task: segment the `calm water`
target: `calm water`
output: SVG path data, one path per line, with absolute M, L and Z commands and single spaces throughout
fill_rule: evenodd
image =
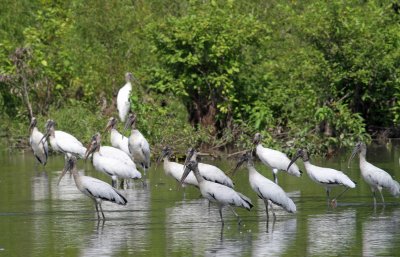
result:
M 236 189 L 250 197 L 256 205 L 251 211 L 236 209 L 244 222 L 240 227 L 229 209 L 224 210 L 225 226 L 221 226 L 217 208 L 201 198 L 198 189 L 188 188 L 184 199 L 183 192 L 171 178 L 165 176 L 161 166 L 150 169 L 147 189 L 135 181 L 130 189 L 121 190 L 128 200 L 128 206 L 120 206 L 106 202 L 102 204 L 108 221 L 98 223 L 92 201 L 78 191 L 72 178 L 66 175 L 59 186 L 55 185 L 65 161 L 61 155 L 51 156 L 45 171 L 35 169 L 35 161 L 31 152 L 11 154 L 4 150 L 0 156 L 0 256 L 224 256 L 353 256 L 400 255 L 400 200 L 392 197 L 385 193 L 386 207 L 379 206 L 374 211 L 370 190 L 361 179 L 357 161 L 353 162 L 351 168 L 347 168 L 348 151 L 332 160 L 311 159 L 312 163 L 343 170 L 358 183 L 357 188 L 349 191 L 339 200 L 338 209 L 327 208 L 324 189 L 312 182 L 305 173 L 300 179 L 279 173 L 280 184 L 296 203 L 298 214 L 288 214 L 278 209 L 276 222 L 267 224 L 264 205 L 251 190 L 248 182 L 247 173 L 244 169 L 235 176 Z M 399 160 L 400 150 L 398 145 L 391 147 L 369 147 L 367 159 L 396 176 L 400 177 Z M 79 160 L 78 167 L 86 174 L 110 182 L 109 178 L 95 171 L 90 163 Z M 257 169 L 271 179 L 271 171 L 258 163 Z M 216 164 L 227 171 L 234 163 L 216 162 Z M 332 195 L 336 195 L 342 189 L 334 189 Z

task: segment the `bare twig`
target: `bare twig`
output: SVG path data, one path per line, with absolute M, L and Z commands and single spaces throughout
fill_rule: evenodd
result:
M 248 150 L 244 150 L 236 152 L 235 152 L 227 155 L 227 158 L 230 158 L 234 156 L 246 153 Z

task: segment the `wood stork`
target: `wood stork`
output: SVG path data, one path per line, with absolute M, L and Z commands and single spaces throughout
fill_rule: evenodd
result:
M 77 155 L 82 158 L 85 156 L 86 149 L 80 141 L 70 134 L 59 130 L 55 130 L 55 122 L 52 120 L 48 120 L 46 123 L 46 133 L 40 141 L 50 138 L 50 144 L 55 152 L 56 151 L 61 152 L 67 155 Z
M 224 185 L 231 188 L 234 188 L 234 184 L 232 181 L 222 170 L 215 166 L 208 164 L 202 163 L 198 163 L 198 167 L 201 175 L 205 180 L 213 182 Z M 194 148 L 189 148 L 187 152 L 187 156 L 185 162 L 185 163 L 189 161 L 191 159 L 197 159 L 198 153 Z
M 125 122 L 126 117 L 129 112 L 130 108 L 130 103 L 129 98 L 131 93 L 132 87 L 131 81 L 133 77 L 132 73 L 128 72 L 125 75 L 126 84 L 118 91 L 117 98 L 117 108 L 119 112 L 119 116 L 122 122 Z
M 71 172 L 74 178 L 75 183 L 77 187 L 81 192 L 94 200 L 98 219 L 100 220 L 99 208 L 100 210 L 104 221 L 105 220 L 105 216 L 103 212 L 101 204 L 103 200 L 108 201 L 122 205 L 126 205 L 127 201 L 125 197 L 118 191 L 108 184 L 98 179 L 87 176 L 80 176 L 76 168 L 76 157 L 72 155 L 72 156 L 66 158 L 66 163 L 63 171 L 60 176 L 57 184 L 59 184 L 63 176 L 69 171 Z
M 192 170 L 198 182 L 199 186 L 202 196 L 212 202 L 215 202 L 219 208 L 219 212 L 222 224 L 225 224 L 222 215 L 222 208 L 228 205 L 234 214 L 238 218 L 238 222 L 240 225 L 241 220 L 238 214 L 233 210 L 232 206 L 242 207 L 250 210 L 253 206 L 250 199 L 247 197 L 229 187 L 216 183 L 205 180 L 200 174 L 198 167 L 198 161 L 192 158 L 185 164 L 185 170 L 181 179 L 182 184 Z
M 163 165 L 164 171 L 166 175 L 171 177 L 180 182 L 184 171 L 184 165 L 180 164 L 179 163 L 170 161 L 170 157 L 171 157 L 173 153 L 171 148 L 167 146 L 163 148 L 161 157 L 163 160 Z M 183 188 L 184 187 L 190 185 L 198 187 L 198 183 L 193 173 L 190 173 L 182 183 Z
M 129 127 L 131 127 L 131 133 L 128 139 L 128 145 L 129 151 L 135 163 L 143 169 L 145 176 L 147 170 L 150 166 L 150 147 L 148 142 L 144 136 L 142 135 L 140 131 L 136 129 L 136 114 L 130 113 L 126 122 L 125 127 L 125 131 Z
M 130 156 L 130 154 L 128 144 L 128 138 L 119 133 L 116 128 L 117 123 L 117 119 L 113 117 L 111 117 L 108 122 L 106 127 L 105 131 L 109 131 L 111 136 L 110 140 L 112 146 L 119 149 L 123 151 Z
M 303 149 L 299 149 L 289 164 L 287 168 L 289 169 L 292 164 L 299 158 L 301 157 L 304 163 L 305 169 L 311 180 L 324 187 L 325 187 L 327 196 L 328 204 L 329 206 L 330 198 L 329 200 L 330 194 L 330 190 L 334 187 L 342 185 L 346 187 L 344 191 L 343 191 L 336 197 L 332 201 L 332 206 L 335 207 L 337 199 L 345 192 L 350 188 L 355 188 L 356 184 L 346 175 L 341 171 L 336 170 L 331 168 L 327 168 L 316 166 L 310 163 L 308 153 Z
M 253 190 L 257 194 L 259 198 L 263 200 L 266 208 L 267 222 L 269 219 L 269 213 L 268 211 L 269 201 L 276 205 L 280 206 L 288 212 L 291 213 L 296 213 L 296 206 L 292 200 L 288 197 L 284 191 L 279 185 L 268 179 L 262 175 L 255 169 L 251 154 L 250 152 L 245 154 L 240 158 L 235 170 L 241 166 L 245 162 L 247 162 L 247 167 L 249 175 L 249 181 L 250 185 Z M 272 204 L 270 205 L 275 221 L 276 216 Z
M 35 156 L 38 162 L 44 166 L 46 165 L 48 156 L 48 145 L 47 141 L 41 141 L 44 135 L 38 130 L 37 125 L 37 121 L 35 117 L 32 117 L 29 129 L 30 131 L 30 135 L 29 142 Z
M 278 184 L 278 180 L 277 173 L 281 170 L 291 175 L 298 177 L 302 176 L 302 171 L 299 170 L 298 166 L 294 163 L 288 170 L 287 168 L 290 161 L 286 154 L 279 151 L 268 148 L 266 148 L 261 145 L 261 141 L 262 137 L 260 133 L 256 133 L 252 143 L 256 146 L 255 150 L 256 154 L 263 164 L 272 169 L 275 184 Z
M 93 165 L 95 169 L 108 175 L 112 178 L 112 186 L 116 187 L 118 178 L 125 179 L 141 179 L 141 174 L 136 168 L 136 166 L 129 156 L 121 150 L 112 147 L 106 146 L 101 146 L 101 138 L 100 133 L 96 133 L 92 138 L 92 139 L 85 155 L 85 159 L 87 159 L 91 153 L 93 157 Z
M 382 192 L 383 188 L 387 189 L 393 196 L 398 197 L 400 194 L 400 187 L 399 183 L 395 180 L 385 171 L 373 165 L 366 160 L 366 154 L 367 148 L 364 142 L 358 142 L 353 150 L 352 154 L 349 160 L 349 164 L 358 152 L 359 154 L 359 164 L 362 176 L 364 180 L 371 188 L 373 195 L 374 202 L 374 206 L 376 206 L 376 198 L 375 194 L 378 190 L 381 196 L 382 202 L 385 205 L 384 198 Z

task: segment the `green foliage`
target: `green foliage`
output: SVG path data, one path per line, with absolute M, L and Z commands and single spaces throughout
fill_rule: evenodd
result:
M 131 108 L 137 115 L 137 127 L 148 140 L 155 155 L 160 154 L 163 147 L 168 145 L 174 148 L 174 150 L 182 153 L 186 151 L 189 146 L 197 146 L 201 147 L 202 144 L 207 142 L 210 138 L 210 136 L 207 129 L 201 129 L 196 131 L 187 121 L 188 120 L 187 113 L 183 105 L 169 94 L 164 95 L 152 94 L 144 95 L 140 92 L 134 92 L 131 97 Z
M 153 52 L 157 55 L 160 65 L 151 68 L 152 75 L 151 88 L 159 92 L 168 91 L 181 98 L 188 108 L 189 113 L 198 112 L 200 124 L 215 126 L 217 119 L 224 127 L 232 115 L 236 105 L 240 102 L 241 94 L 246 86 L 245 81 L 240 81 L 240 73 L 246 71 L 246 57 L 266 38 L 265 29 L 261 23 L 251 15 L 232 13 L 232 9 L 228 7 L 223 8 L 214 4 L 193 4 L 185 15 L 176 17 L 169 17 L 162 23 L 154 23 L 149 26 L 149 38 L 153 45 Z
M 344 1 L 332 1 L 328 2 L 318 2 L 308 5 L 307 10 L 297 16 L 293 16 L 293 23 L 296 27 L 296 34 L 316 51 L 322 55 L 319 65 L 326 71 L 321 74 L 324 83 L 319 86 L 322 101 L 328 101 L 348 96 L 344 101 L 349 105 L 353 112 L 360 112 L 366 120 L 368 125 L 387 126 L 395 121 L 395 112 L 391 112 L 393 106 L 398 100 L 392 97 L 398 92 L 399 83 L 397 77 L 399 70 L 399 48 L 400 38 L 398 18 L 395 14 L 391 5 L 382 5 L 374 1 L 354 3 L 348 3 Z
M 184 1 L 168 0 L 132 1 L 126 0 L 94 1 L 5 1 L 0 9 L 0 102 L 2 135 L 12 134 L 16 141 L 27 132 L 27 110 L 21 81 L 24 77 L 28 82 L 28 95 L 34 113 L 42 124 L 48 116 L 56 120 L 60 128 L 70 132 L 84 141 L 96 131 L 102 130 L 109 115 L 115 113 L 115 97 L 118 89 L 124 84 L 123 74 L 131 70 L 141 83 L 133 85 L 132 110 L 138 113 L 138 126 L 157 151 L 164 144 L 169 144 L 183 151 L 190 145 L 216 150 L 242 149 L 251 147 L 251 139 L 256 131 L 263 133 L 265 145 L 290 152 L 297 147 L 305 147 L 312 152 L 325 153 L 339 147 L 348 147 L 358 140 L 370 140 L 367 131 L 374 131 L 375 127 L 398 128 L 400 117 L 400 82 L 398 78 L 400 63 L 400 16 L 390 2 L 371 1 L 351 2 L 341 0 L 327 1 Z M 28 52 L 23 69 L 18 68 L 13 58 L 16 50 L 22 48 Z M 11 22 L 18 16 L 19 22 Z
M 349 147 L 353 145 L 355 141 L 360 141 L 368 142 L 369 138 L 365 130 L 364 125 L 364 120 L 359 114 L 351 112 L 347 105 L 340 103 L 333 103 L 329 106 L 325 106 L 318 108 L 315 113 L 315 117 L 316 121 L 322 124 L 329 124 L 329 126 L 332 126 L 333 133 L 331 134 L 325 135 L 326 139 L 325 147 L 340 147 L 342 146 Z
M 56 129 L 64 131 L 70 133 L 80 140 L 83 144 L 87 144 L 90 140 L 93 135 L 97 132 L 104 133 L 104 129 L 107 123 L 108 118 L 101 115 L 100 111 L 93 112 L 89 111 L 90 108 L 87 103 L 80 101 L 76 101 L 72 100 L 61 109 L 53 108 L 48 112 L 52 114 L 47 117 L 39 116 L 38 122 L 44 126 L 47 119 L 53 119 L 56 123 Z M 39 128 L 44 130 L 44 128 Z

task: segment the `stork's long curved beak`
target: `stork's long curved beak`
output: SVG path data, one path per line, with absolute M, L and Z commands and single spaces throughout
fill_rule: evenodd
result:
M 108 122 L 105 128 L 104 133 L 109 132 L 111 130 L 112 124 L 109 122 Z
M 355 156 L 359 151 L 359 147 L 356 145 L 353 150 L 351 155 L 348 161 L 348 168 L 350 168 L 350 164 L 352 160 L 353 160 Z
M 157 157 L 156 161 L 156 165 L 160 165 L 159 164 L 163 158 L 164 157 L 162 153 L 159 157 Z
M 49 132 L 47 131 L 44 135 L 39 142 L 39 144 L 43 142 L 42 141 L 45 139 L 44 143 L 43 141 L 44 144 L 45 140 L 46 142 L 49 135 Z
M 161 154 L 157 159 L 156 161 L 157 165 L 158 165 L 167 154 L 168 153 L 164 150 L 162 150 Z
M 187 165 L 190 161 L 194 154 L 194 151 L 191 150 L 193 149 L 189 149 L 186 155 L 186 157 L 184 163 L 184 170 L 185 170 Z
M 93 143 L 91 143 L 85 148 L 87 149 L 84 156 L 85 161 L 87 160 L 90 155 L 93 151 Z
M 190 167 L 186 166 L 185 166 L 183 175 L 182 176 L 180 182 L 181 187 L 184 181 L 191 171 Z
M 29 132 L 33 129 L 35 125 L 34 122 L 31 122 L 29 128 Z
M 156 160 L 156 170 L 158 170 L 158 167 L 160 163 L 164 157 L 165 156 L 164 153 L 164 151 Z
M 183 164 L 183 169 L 185 170 L 189 161 L 191 157 L 190 157 L 187 155 Z
M 128 115 L 128 117 L 125 123 L 124 130 L 124 131 L 128 130 L 128 129 L 131 125 L 132 120 Z
M 234 176 L 239 168 L 242 166 L 245 161 L 247 161 L 245 157 L 243 155 L 239 160 L 237 164 L 236 163 L 236 167 L 232 170 L 231 174 L 233 175 L 231 176 Z
M 132 122 L 130 117 L 128 117 L 126 122 L 124 128 L 123 132 L 121 134 L 123 139 L 123 136 L 131 125 Z
M 58 186 L 61 180 L 66 173 L 71 170 L 71 165 L 69 164 L 69 160 L 67 159 L 65 163 L 64 168 L 62 172 L 59 177 L 57 184 L 57 186 Z
M 286 170 L 288 171 L 293 163 L 300 157 L 300 155 L 298 152 L 292 159 L 288 166 Z

